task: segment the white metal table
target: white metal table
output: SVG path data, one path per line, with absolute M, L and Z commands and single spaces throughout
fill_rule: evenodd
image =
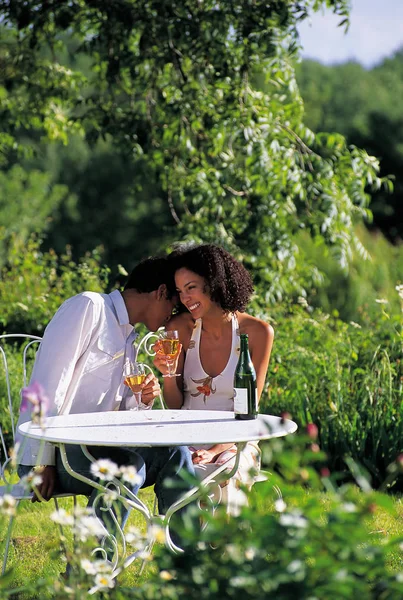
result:
M 235 420 L 232 412 L 223 411 L 171 410 L 154 410 L 150 411 L 122 411 L 61 415 L 47 418 L 44 427 L 28 421 L 19 427 L 20 432 L 26 436 L 55 444 L 59 449 L 64 466 L 71 475 L 87 483 L 105 493 L 108 489 L 100 483 L 89 479 L 73 471 L 68 462 L 65 447 L 66 443 L 80 445 L 84 453 L 91 461 L 95 459 L 88 453 L 87 446 L 116 446 L 153 447 L 225 443 L 237 443 L 238 447 L 237 459 L 230 473 L 222 466 L 202 481 L 204 486 L 216 480 L 218 475 L 225 471 L 223 478 L 228 479 L 238 468 L 240 452 L 248 441 L 263 440 L 282 436 L 296 432 L 297 426 L 293 421 L 270 415 L 258 415 L 258 419 L 241 421 Z M 152 522 L 153 516 L 147 506 L 128 489 L 118 478 L 112 481 L 121 494 L 120 500 L 129 507 L 139 510 L 144 516 L 148 525 Z M 172 516 L 176 511 L 197 498 L 201 494 L 200 486 L 184 494 L 167 512 L 163 517 L 166 535 L 167 544 L 172 550 L 181 551 L 172 542 L 169 532 L 169 523 Z M 124 568 L 134 560 L 135 554 L 124 561 Z M 120 571 L 122 567 L 118 567 L 116 573 Z

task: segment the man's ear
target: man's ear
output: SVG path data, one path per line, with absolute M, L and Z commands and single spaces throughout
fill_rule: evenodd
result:
M 167 297 L 167 288 L 166 284 L 162 284 L 158 287 L 157 292 L 157 299 L 159 300 L 166 299 Z

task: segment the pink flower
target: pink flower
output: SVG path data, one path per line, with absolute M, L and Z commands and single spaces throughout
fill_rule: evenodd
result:
M 22 400 L 20 409 L 22 413 L 30 409 L 32 412 L 32 420 L 35 422 L 41 422 L 46 415 L 49 405 L 49 400 L 43 388 L 39 382 L 34 381 L 29 385 L 22 389 Z
M 280 416 L 281 416 L 281 424 L 284 424 L 286 420 L 291 419 L 291 414 L 288 412 L 282 412 Z
M 318 435 L 318 427 L 313 423 L 308 423 L 306 427 L 306 431 L 309 437 L 313 440 L 317 439 Z

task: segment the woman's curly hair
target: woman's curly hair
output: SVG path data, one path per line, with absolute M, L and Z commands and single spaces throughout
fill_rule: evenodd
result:
M 187 249 L 178 249 L 171 253 L 170 257 L 174 260 L 175 271 L 185 268 L 203 277 L 206 283 L 206 291 L 210 296 L 224 311 L 233 312 L 237 311 L 244 312 L 253 292 L 253 285 L 251 277 L 245 267 L 223 248 L 213 244 L 201 244 Z

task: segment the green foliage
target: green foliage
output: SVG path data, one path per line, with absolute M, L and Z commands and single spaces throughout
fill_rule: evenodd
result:
M 374 214 L 374 224 L 395 242 L 402 238 L 403 231 L 401 226 L 403 213 L 402 204 L 403 185 L 400 166 L 402 161 L 403 123 L 399 103 L 395 100 L 403 95 L 403 50 L 399 50 L 392 56 L 370 70 L 366 70 L 357 63 L 349 63 L 332 66 L 325 66 L 313 61 L 305 60 L 297 67 L 296 74 L 304 104 L 306 124 L 316 132 L 323 131 L 337 131 L 346 136 L 349 142 L 364 148 L 371 154 L 380 157 L 381 175 L 393 175 L 394 190 L 392 195 L 389 188 L 374 191 L 371 209 Z
M 276 336 L 269 371 L 268 395 L 262 397 L 262 411 L 273 414 L 290 413 L 301 426 L 312 421 L 319 426 L 321 447 L 328 453 L 330 468 L 346 471 L 345 457 L 350 456 L 366 467 L 375 486 L 379 486 L 388 473 L 388 466 L 402 453 L 403 425 L 402 413 L 403 383 L 403 366 L 401 360 L 403 345 L 403 314 L 401 308 L 394 314 L 388 313 L 384 304 L 379 304 L 377 314 L 362 313 L 362 326 L 354 322 L 344 323 L 335 316 L 330 316 L 308 306 L 305 299 L 300 299 L 302 307 L 292 306 L 288 315 L 280 312 L 273 317 Z
M 259 486 L 249 508 L 243 510 L 241 517 L 228 520 L 223 511 L 210 519 L 208 527 L 201 535 L 189 527 L 186 531 L 188 538 L 187 552 L 183 555 L 172 555 L 158 548 L 156 558 L 158 570 L 145 585 L 137 587 L 135 598 L 152 600 L 162 598 L 176 600 L 180 598 L 218 600 L 243 597 L 249 599 L 275 598 L 279 600 L 338 599 L 351 599 L 358 593 L 363 599 L 380 598 L 399 600 L 403 592 L 401 576 L 388 570 L 387 563 L 391 550 L 398 549 L 401 539 L 367 534 L 375 512 L 382 508 L 391 514 L 395 512 L 393 501 L 383 496 L 375 494 L 366 485 L 365 493 L 358 494 L 354 487 L 346 486 L 336 492 L 326 471 L 319 473 L 323 458 L 310 437 L 296 434 L 294 440 L 276 441 L 266 446 L 270 469 L 278 474 Z M 280 485 L 284 500 L 273 501 L 273 483 Z M 322 490 L 325 484 L 329 494 L 322 497 L 312 491 Z
M 108 269 L 100 264 L 101 257 L 100 250 L 96 250 L 82 258 L 77 265 L 72 259 L 68 247 L 64 255 L 58 256 L 54 251 L 44 252 L 40 250 L 40 238 L 32 236 L 24 243 L 15 236 L 11 236 L 7 267 L 2 268 L 0 282 L 0 330 L 9 333 L 28 333 L 42 335 L 43 330 L 63 301 L 72 296 L 85 290 L 96 291 L 105 291 Z
M 106 592 L 111 599 L 178 600 L 183 598 L 217 600 L 242 597 L 250 599 L 275 598 L 281 600 L 306 600 L 316 598 L 320 600 L 350 600 L 358 592 L 363 599 L 401 600 L 403 589 L 401 573 L 402 542 L 399 503 L 381 493 L 373 492 L 355 464 L 351 466 L 361 490 L 349 484 L 337 489 L 333 485 L 336 474 L 331 475 L 324 465 L 325 458 L 312 434 L 307 435 L 301 432 L 283 439 L 263 443 L 263 462 L 271 471 L 268 481 L 256 485 L 249 497 L 249 507 L 245 507 L 240 516 L 229 520 L 224 510 L 218 510 L 214 516 L 205 516 L 209 525 L 202 533 L 191 518 L 184 518 L 181 535 L 185 543 L 185 554 L 172 554 L 162 545 L 154 545 L 154 559 L 146 577 L 134 577 L 129 573 L 134 564 L 119 576 L 119 586 Z M 50 559 L 41 577 L 32 577 L 29 566 L 21 581 L 25 589 L 20 598 L 31 598 L 38 584 L 42 585 L 41 596 L 62 599 L 72 596 L 84 599 L 95 578 L 84 571 L 79 562 L 88 555 L 92 540 L 76 543 L 75 550 L 71 555 L 71 531 L 58 541 L 49 534 L 46 548 L 34 558 L 35 564 L 46 552 Z M 76 569 L 66 582 L 55 576 L 61 557 L 60 550 L 53 551 L 60 543 L 74 563 Z M 16 582 L 12 573 L 0 580 L 0 588 L 4 598 L 16 594 Z M 398 535 L 391 535 L 379 530 L 379 514 L 398 522 Z M 15 526 L 19 536 L 24 536 L 24 530 L 19 529 L 21 521 L 30 517 L 19 509 Z M 14 561 L 23 560 L 30 547 L 23 550 L 16 544 Z M 29 530 L 38 539 L 37 523 L 30 523 Z M 280 486 L 283 496 L 280 501 L 274 491 L 276 485 Z M 25 503 L 26 514 L 40 510 Z M 98 590 L 93 597 L 102 598 L 107 590 Z M 391 566 L 391 556 L 396 556 L 396 567 Z M 138 517 L 134 527 L 140 528 Z M 49 518 L 44 526 L 50 528 Z
M 367 214 L 367 185 L 381 186 L 377 163 L 364 152 L 347 146 L 342 136 L 316 136 L 303 124 L 303 107 L 296 83 L 292 58 L 298 50 L 297 22 L 325 4 L 346 20 L 348 13 L 347 0 L 255 2 L 174 2 L 122 0 L 118 3 L 78 1 L 53 5 L 50 12 L 45 4 L 32 0 L 19 9 L 15 3 L 3 0 L 0 5 L 6 42 L 3 51 L 11 67 L 2 74 L 6 131 L 17 140 L 21 127 L 64 141 L 77 131 L 84 132 L 87 142 L 94 143 L 101 138 L 111 140 L 137 169 L 131 183 L 135 194 L 129 197 L 130 208 L 142 200 L 137 223 L 142 224 L 143 201 L 151 191 L 158 201 L 151 204 L 154 232 L 160 225 L 155 216 L 161 206 L 174 224 L 170 239 L 185 238 L 218 242 L 234 252 L 254 269 L 264 303 L 269 302 L 311 286 L 318 278 L 317 269 L 303 262 L 295 236 L 301 229 L 330 248 L 344 269 L 348 266 L 356 240 L 353 224 Z M 253 83 L 258 75 L 268 84 L 264 92 Z M 97 209 L 87 195 L 91 214 L 97 216 Z M 110 214 L 104 205 L 101 213 Z
M 68 195 L 68 187 L 61 185 L 51 185 L 50 174 L 36 170 L 25 171 L 21 166 L 16 165 L 7 171 L 0 171 L 0 268 L 6 262 L 8 247 L 12 236 L 17 238 L 22 248 L 31 233 L 39 231 L 45 231 L 49 225 L 49 218 L 58 206 Z
M 75 259 L 96 247 L 102 245 L 104 249 L 103 258 L 113 271 L 117 264 L 123 264 L 129 273 L 136 262 L 145 257 L 160 252 L 168 235 L 166 231 L 172 220 L 167 204 L 161 196 L 160 190 L 154 182 L 154 173 L 149 171 L 147 166 L 141 158 L 133 160 L 114 146 L 111 139 L 99 141 L 90 148 L 87 142 L 77 136 L 72 138 L 68 146 L 54 143 L 47 147 L 45 157 L 38 162 L 41 166 L 45 163 L 52 168 L 52 178 L 66 186 L 77 200 L 74 204 L 64 202 L 50 225 L 44 245 L 53 248 L 60 254 L 66 245 L 70 245 Z
M 380 312 L 376 300 L 387 299 L 388 303 L 388 310 L 395 314 L 400 308 L 399 298 L 396 292 L 395 285 L 403 282 L 403 244 L 392 245 L 380 232 L 371 232 L 362 226 L 357 229 L 357 235 L 362 244 L 362 248 L 355 251 L 348 274 L 342 271 L 339 266 L 329 254 L 325 252 L 323 246 L 316 247 L 307 236 L 300 240 L 300 245 L 303 249 L 306 261 L 313 262 L 323 275 L 323 280 L 319 286 L 310 290 L 307 295 L 308 302 L 316 307 L 320 307 L 324 312 L 331 313 L 336 309 L 342 320 L 349 321 L 366 322 L 362 319 L 361 314 L 369 313 L 374 316 Z

